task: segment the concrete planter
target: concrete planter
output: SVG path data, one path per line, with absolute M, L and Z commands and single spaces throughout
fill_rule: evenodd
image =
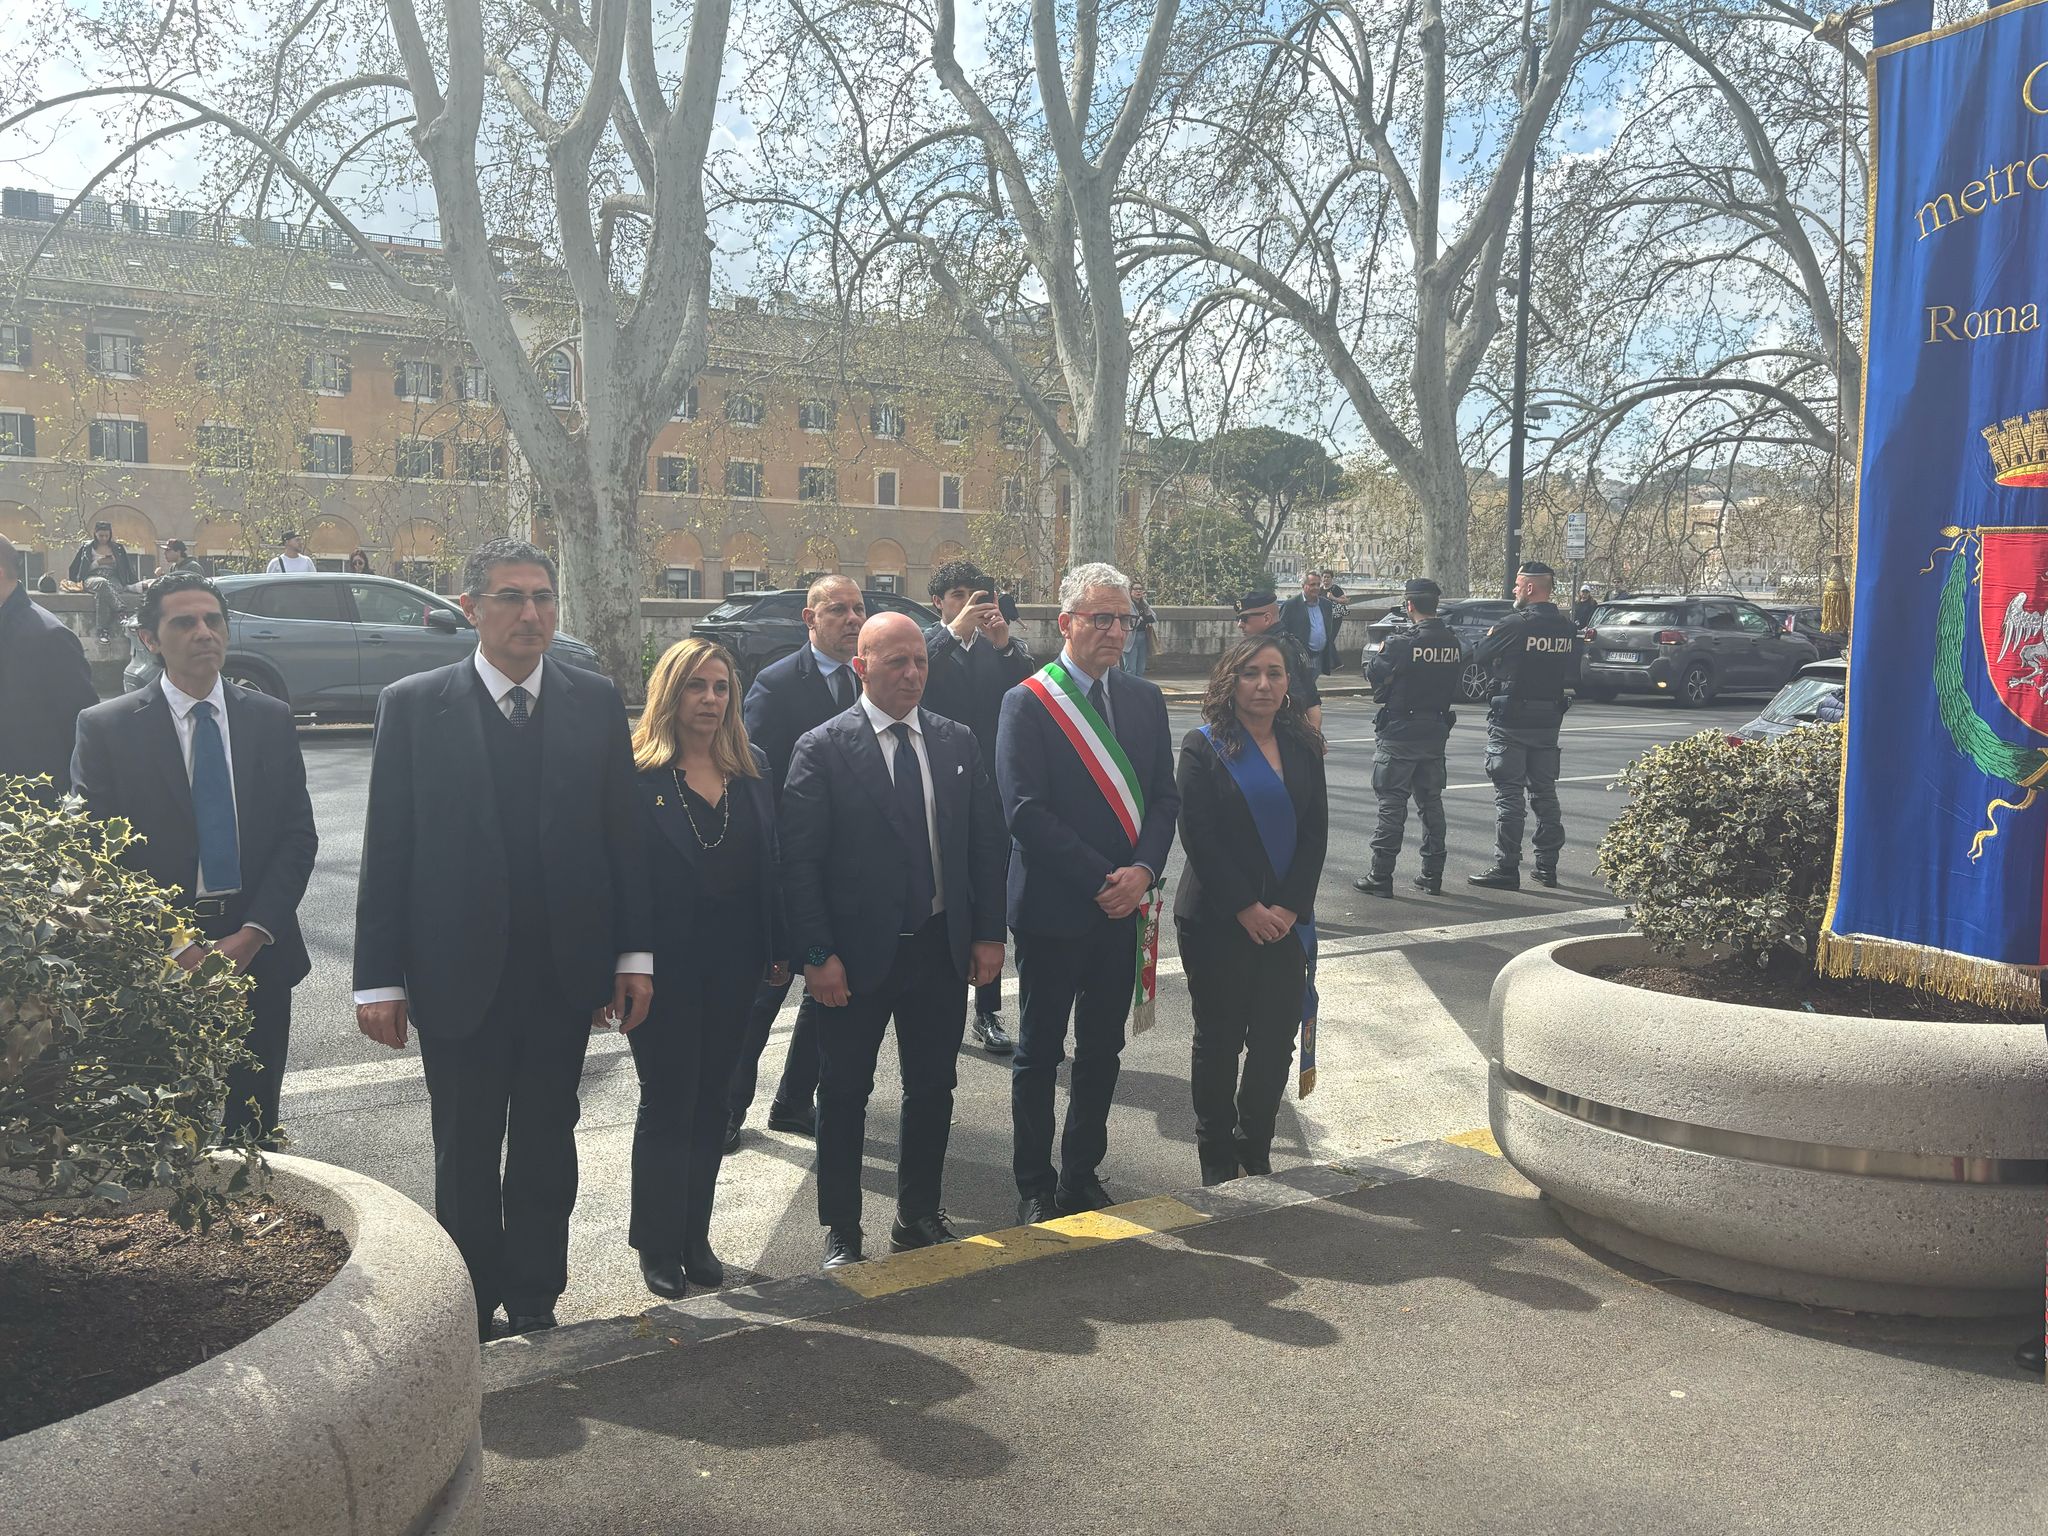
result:
M 318 1214 L 348 1239 L 352 1256 L 331 1282 L 298 1310 L 230 1351 L 124 1399 L 0 1444 L 0 1523 L 13 1536 L 176 1536 L 180 1533 L 264 1532 L 271 1536 L 461 1536 L 481 1530 L 480 1366 L 472 1292 L 459 1254 L 430 1216 L 380 1182 L 296 1156 L 271 1156 L 274 1192 Z
M 1738 1292 L 1856 1310 L 1946 1316 L 2039 1312 L 2044 1230 L 2048 1230 L 2048 1048 L 2039 1025 L 1927 1023 L 1820 1015 L 1664 995 L 1593 978 L 1592 968 L 1660 959 L 1639 936 L 1615 936 L 1554 942 L 1520 955 L 1501 971 L 1491 997 L 1491 1127 L 1504 1154 L 1553 1201 L 1563 1221 L 1590 1242 L 1664 1271 Z

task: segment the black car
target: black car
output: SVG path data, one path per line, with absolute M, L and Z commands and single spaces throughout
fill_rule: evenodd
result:
M 1444 602 L 1439 613 L 1458 638 L 1466 653 L 1459 694 L 1466 703 L 1478 703 L 1490 698 L 1495 688 L 1491 676 L 1472 656 L 1474 646 L 1494 626 L 1515 611 L 1514 602 L 1504 599 L 1468 599 Z M 1360 663 L 1362 673 L 1390 635 L 1410 627 L 1404 612 L 1397 609 L 1368 625 Z
M 1821 626 L 1822 608 L 1816 604 L 1758 603 L 1758 607 L 1781 623 L 1786 632 L 1803 637 L 1813 644 L 1822 660 L 1839 657 L 1845 648 L 1846 634 L 1824 630 Z
M 806 595 L 805 589 L 781 589 L 732 595 L 692 626 L 692 635 L 716 641 L 730 650 L 739 664 L 741 688 L 747 687 L 761 668 L 797 650 L 806 640 L 806 630 L 801 617 Z M 908 615 L 923 629 L 939 621 L 939 614 L 928 606 L 898 594 L 869 589 L 862 593 L 868 615 L 892 611 Z

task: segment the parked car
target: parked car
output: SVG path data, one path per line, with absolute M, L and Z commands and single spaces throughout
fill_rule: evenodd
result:
M 725 646 L 737 659 L 743 689 L 760 669 L 804 645 L 807 633 L 801 617 L 805 599 L 805 589 L 790 588 L 732 595 L 692 626 L 692 635 L 713 640 Z M 929 606 L 898 594 L 869 589 L 862 593 L 868 615 L 892 611 L 909 615 L 922 629 L 938 622 L 939 614 Z
M 1748 740 L 1774 739 L 1802 727 L 1839 721 L 1843 718 L 1847 673 L 1847 660 L 1836 656 L 1807 664 L 1783 686 L 1757 717 L 1746 724 L 1737 734 Z
M 1827 631 L 1821 627 L 1821 607 L 1815 604 L 1758 603 L 1760 609 L 1779 621 L 1788 632 L 1802 636 L 1814 644 L 1822 660 L 1840 656 L 1845 648 L 1846 634 Z
M 1641 594 L 1599 606 L 1583 635 L 1588 645 L 1581 666 L 1581 695 L 1607 700 L 1622 692 L 1663 694 L 1690 708 L 1706 705 L 1722 692 L 1777 691 L 1805 665 L 1819 659 L 1817 647 L 1747 600 L 1728 596 Z
M 1472 656 L 1473 649 L 1486 632 L 1514 611 L 1514 602 L 1504 599 L 1466 599 L 1443 602 L 1439 611 L 1466 651 L 1459 694 L 1467 704 L 1488 700 L 1494 692 L 1493 678 Z M 1397 609 L 1368 625 L 1360 663 L 1362 673 L 1390 635 L 1410 627 L 1404 611 Z
M 476 631 L 455 602 L 408 583 L 379 576 L 339 573 L 307 573 L 291 575 L 232 575 L 216 580 L 229 610 L 228 652 L 221 672 L 226 679 L 288 702 L 296 712 L 331 719 L 366 719 L 373 716 L 379 692 L 390 682 L 464 658 L 476 649 Z M 129 621 L 131 658 L 123 673 L 124 690 L 133 692 L 154 682 L 161 668 Z M 601 671 L 595 651 L 570 635 L 557 634 L 551 653 L 556 659 L 589 671 Z

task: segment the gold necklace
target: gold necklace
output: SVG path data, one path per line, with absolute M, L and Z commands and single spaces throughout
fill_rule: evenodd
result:
M 717 838 L 709 842 L 705 841 L 695 822 L 689 803 L 689 796 L 686 792 L 684 781 L 677 768 L 672 763 L 671 772 L 691 831 L 701 850 L 710 851 L 720 846 L 726 837 L 730 823 L 729 778 L 722 775 L 720 800 L 721 822 Z

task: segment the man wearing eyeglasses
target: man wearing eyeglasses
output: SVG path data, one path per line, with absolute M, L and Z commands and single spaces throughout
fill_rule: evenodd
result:
M 1174 752 L 1163 695 L 1157 686 L 1118 667 L 1134 618 L 1128 577 L 1110 565 L 1090 562 L 1070 571 L 1060 585 L 1061 656 L 1005 695 L 997 733 L 998 782 L 1014 847 L 1008 875 L 1009 922 L 1015 934 L 1021 1005 L 1012 1073 L 1013 1169 L 1020 1196 L 1020 1220 L 1031 1224 L 1111 1204 L 1099 1176 L 1136 976 L 1139 910 L 1166 865 L 1179 807 Z M 1053 1166 L 1056 1080 L 1071 1017 L 1075 1042 L 1069 1101 L 1057 1172 Z
M 368 1037 L 397 1050 L 417 1027 L 432 1115 L 436 1214 L 462 1251 L 473 1285 L 483 1339 L 501 1302 L 515 1334 L 555 1326 L 554 1305 L 567 1283 L 568 1228 L 576 1193 L 577 1088 L 591 1031 L 639 1026 L 652 998 L 651 896 L 626 719 L 617 689 L 607 679 L 545 659 L 557 623 L 556 565 L 542 549 L 509 538 L 485 544 L 468 559 L 461 605 L 479 634 L 474 657 L 390 684 L 378 701 L 358 902 L 353 986 L 359 1026 Z

